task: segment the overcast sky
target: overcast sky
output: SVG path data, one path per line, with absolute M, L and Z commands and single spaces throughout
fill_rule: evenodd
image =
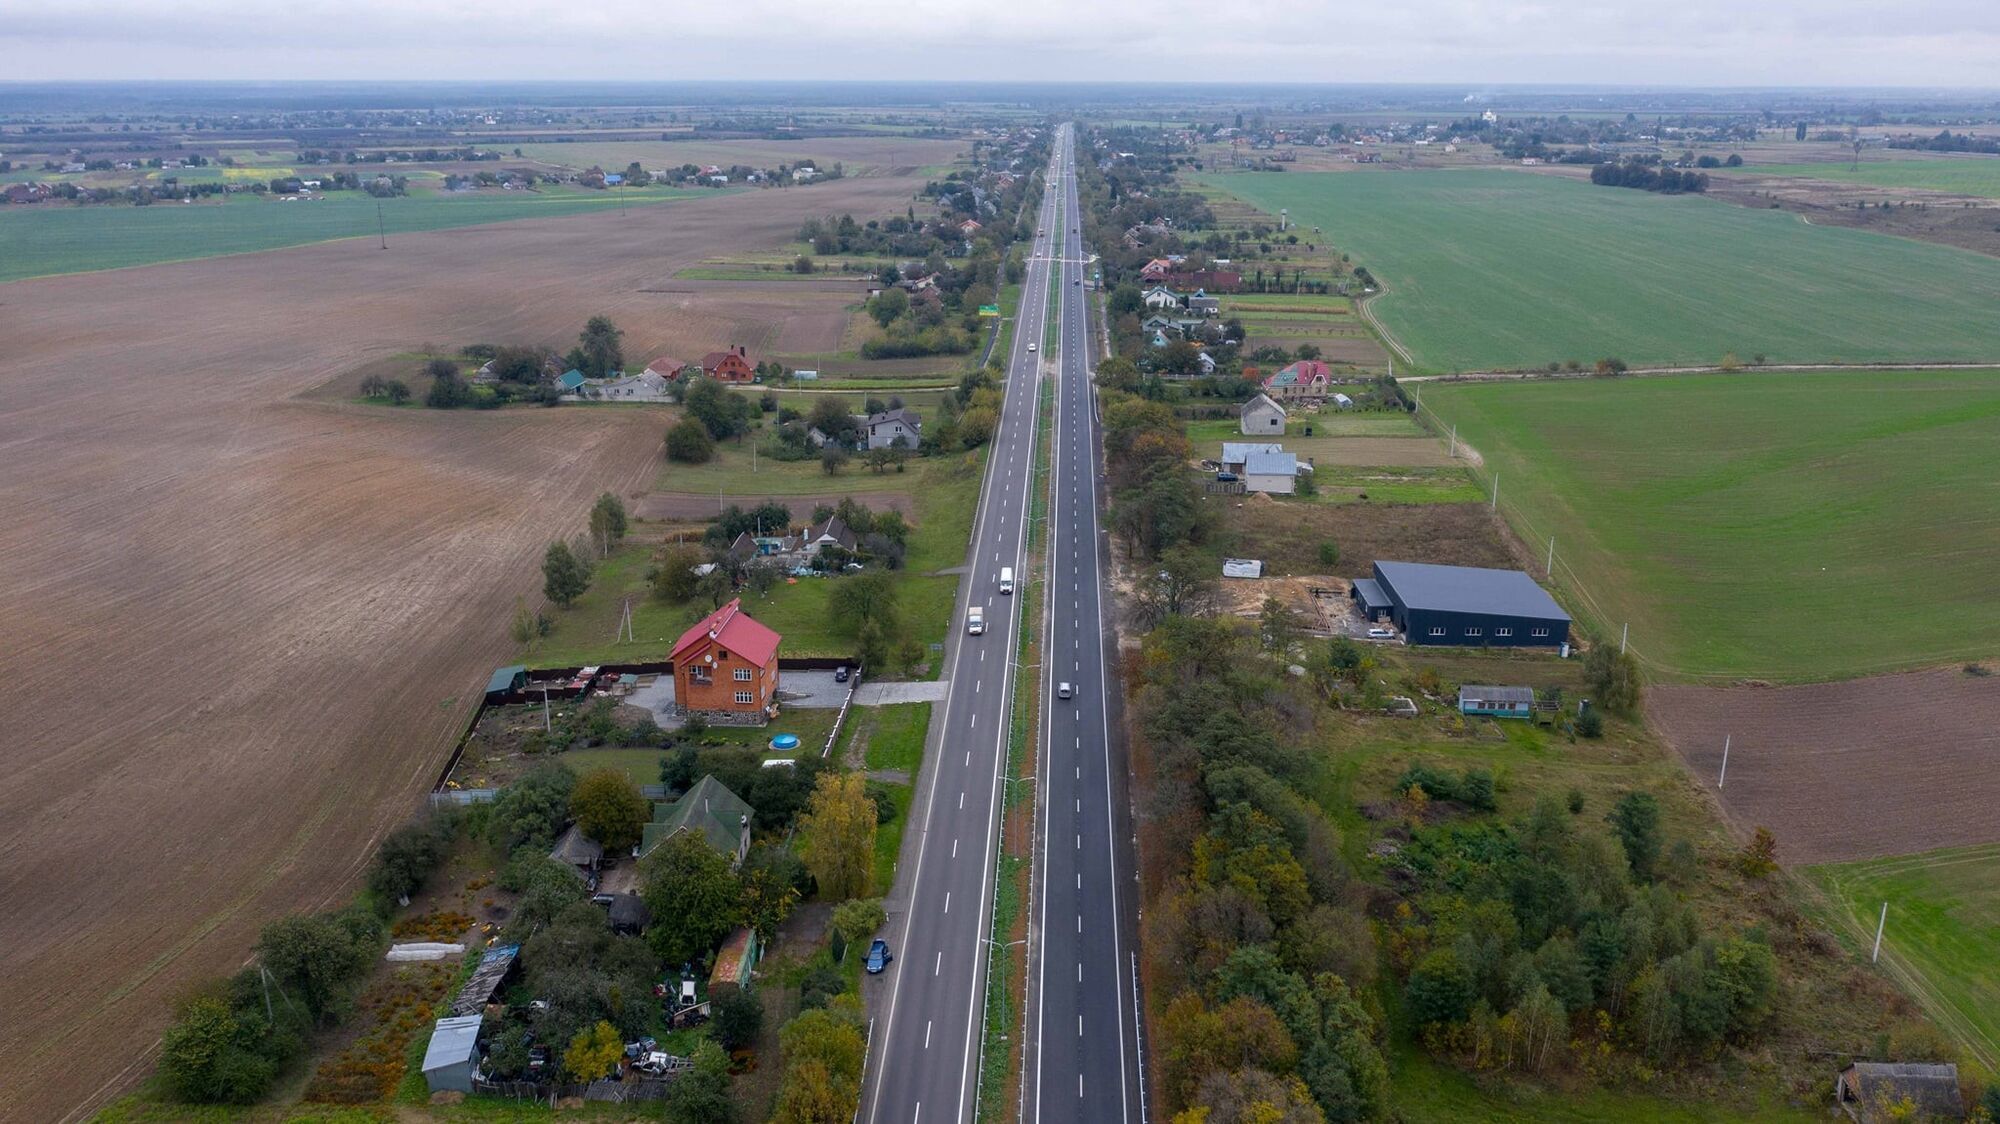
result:
M 1039 0 L 932 4 L 899 0 L 157 0 L 0 0 L 0 79 L 768 79 L 1147 80 L 1695 85 L 2000 86 L 2000 0 L 1403 0 L 1333 3 L 1328 0 Z

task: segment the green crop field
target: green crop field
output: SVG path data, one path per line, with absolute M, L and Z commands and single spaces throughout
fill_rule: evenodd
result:
M 1551 361 L 1617 356 L 1633 364 L 1713 364 L 1727 352 L 1779 362 L 2000 362 L 2000 323 L 1990 314 L 2000 294 L 2000 260 L 1961 250 L 1843 228 L 1811 226 L 1786 213 L 1748 209 L 1697 197 L 1672 197 L 1505 170 L 1208 175 L 1200 178 L 1271 213 L 1288 208 L 1294 223 L 1315 227 L 1386 286 L 1371 309 L 1423 367 L 1441 370 L 1539 367 Z
M 1903 188 L 1931 190 L 2000 199 L 2000 157 L 1970 156 L 1881 160 L 1874 156 L 1852 169 L 1848 163 L 1826 162 L 1795 164 L 1756 164 L 1725 170 L 1729 174 L 1758 174 L 1810 179 L 1894 189 Z
M 342 238 L 377 236 L 377 199 L 354 191 L 313 199 L 284 202 L 277 198 L 236 196 L 223 203 L 83 206 L 48 204 L 0 208 L 0 283 L 47 275 L 93 271 L 266 250 Z M 695 190 L 644 188 L 612 192 L 563 191 L 413 195 L 380 201 L 381 224 L 391 235 L 532 218 L 559 216 L 690 197 Z
M 1939 1022 L 1973 1050 L 1990 1067 L 2000 1063 L 2000 980 L 1993 968 L 2000 960 L 2000 845 L 1985 845 L 1913 855 L 1807 868 L 1806 873 L 1832 900 L 1850 945 L 1864 955 L 1869 951 L 1883 902 L 1889 904 L 1882 955 L 1889 968 Z
M 1830 679 L 2000 653 L 2000 588 L 1992 581 L 1992 559 L 2000 549 L 2000 497 L 1988 451 L 2000 436 L 2000 371 L 1755 373 L 1429 385 L 1421 393 L 1426 417 L 1457 430 L 1485 460 L 1484 484 L 1498 473 L 1501 505 L 1534 552 L 1555 536 L 1558 586 L 1604 636 L 1630 622 L 1632 647 L 1657 671 L 1682 678 L 1751 676 L 1775 680 Z

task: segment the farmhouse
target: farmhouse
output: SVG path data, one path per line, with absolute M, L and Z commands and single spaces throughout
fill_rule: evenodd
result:
M 684 831 L 698 832 L 710 846 L 739 864 L 748 853 L 754 809 L 712 775 L 705 776 L 675 801 L 655 803 L 653 819 L 644 826 L 637 855 L 643 857 L 668 840 Z
M 1186 307 L 1189 312 L 1205 318 L 1210 318 L 1220 316 L 1221 304 L 1219 298 L 1206 294 L 1205 291 L 1197 290 L 1194 294 L 1186 299 Z
M 816 554 L 830 547 L 852 552 L 858 548 L 858 538 L 838 515 L 831 515 L 823 524 L 809 525 L 802 537 L 801 548 L 809 553 Z
M 1250 453 L 1246 459 L 1243 470 L 1243 481 L 1246 491 L 1288 495 L 1294 493 L 1298 474 L 1301 467 L 1295 454 L 1280 450 Z
M 1461 714 L 1478 716 L 1528 718 L 1532 717 L 1534 694 L 1532 688 L 1503 686 L 1461 686 L 1457 705 Z
M 916 449 L 921 437 L 921 418 L 917 412 L 908 408 L 901 408 L 867 416 L 864 421 L 867 449 L 899 448 Z
M 775 716 L 774 699 L 779 682 L 778 661 L 780 635 L 745 614 L 739 598 L 731 601 L 690 628 L 677 641 L 671 652 L 677 708 L 684 714 L 700 714 L 710 720 L 733 724 L 760 724 Z
M 663 356 L 654 360 L 646 367 L 645 372 L 670 381 L 679 379 L 686 370 L 686 364 L 672 358 Z
M 1239 430 L 1245 436 L 1256 436 L 1272 434 L 1282 435 L 1285 429 L 1287 417 L 1286 411 L 1266 394 L 1260 393 L 1244 403 L 1239 412 Z
M 1170 289 L 1164 286 L 1155 286 L 1142 293 L 1142 301 L 1148 309 L 1159 310 L 1178 309 L 1182 303 L 1181 298 Z
M 1957 1067 L 1953 1064 L 1857 1062 L 1838 1073 L 1836 1084 L 1836 1105 L 1845 1116 L 1862 1124 L 1909 1118 L 1940 1120 L 1959 1120 L 1965 1117 L 1960 1101 Z M 1906 1099 L 1915 1106 L 1916 1112 L 1910 1115 L 1893 1109 Z
M 748 384 L 755 380 L 755 371 L 747 359 L 747 351 L 742 345 L 736 345 L 726 350 L 707 353 L 701 361 L 701 368 L 704 373 L 720 382 L 736 384 Z
M 1374 562 L 1372 578 L 1356 579 L 1350 594 L 1368 620 L 1391 620 L 1410 644 L 1485 647 L 1553 647 L 1567 642 L 1571 619 L 1544 590 L 1522 571 L 1383 561 Z
M 650 369 L 640 374 L 613 379 L 586 392 L 587 397 L 610 401 L 647 402 L 670 402 L 669 379 Z
M 1329 392 L 1332 379 L 1331 369 L 1321 360 L 1300 360 L 1284 367 L 1267 378 L 1263 385 L 1263 392 L 1274 400 L 1285 402 L 1315 402 L 1323 400 Z

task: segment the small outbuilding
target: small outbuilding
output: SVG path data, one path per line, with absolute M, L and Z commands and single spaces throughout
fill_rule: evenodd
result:
M 1239 431 L 1246 436 L 1283 436 L 1288 415 L 1282 407 L 1267 395 L 1259 393 L 1243 404 L 1239 411 Z
M 580 825 L 572 824 L 557 841 L 550 853 L 551 858 L 584 872 L 597 870 L 602 864 L 603 847 L 583 831 Z
M 428 1088 L 432 1093 L 447 1092 L 471 1093 L 472 1081 L 479 1064 L 478 1038 L 483 1016 L 474 1014 L 444 1018 L 437 1021 L 424 1058 L 422 1069 Z
M 1288 495 L 1294 493 L 1300 468 L 1297 456 L 1287 451 L 1252 453 L 1246 459 L 1243 470 L 1243 482 L 1246 491 Z
M 503 696 L 524 690 L 528 680 L 526 665 L 513 665 L 497 669 L 491 676 L 485 692 L 487 701 L 491 703 Z
M 718 950 L 709 985 L 711 992 L 720 985 L 733 985 L 746 989 L 750 986 L 754 968 L 760 957 L 761 951 L 756 932 L 748 927 L 738 927 Z
M 1836 1106 L 1845 1116 L 1862 1124 L 1902 1119 L 1964 1120 L 1956 1065 L 1947 1063 L 1909 1063 L 1855 1062 L 1841 1071 L 1836 1079 Z M 1916 1109 L 1912 1114 L 1904 1104 L 1905 1100 Z
M 1534 693 L 1531 688 L 1515 686 L 1461 686 L 1459 693 L 1459 710 L 1462 715 L 1531 719 L 1534 705 Z

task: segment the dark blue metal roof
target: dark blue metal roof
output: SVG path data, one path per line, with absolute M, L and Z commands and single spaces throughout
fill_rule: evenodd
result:
M 1377 582 L 1371 578 L 1360 578 L 1353 582 L 1354 593 L 1368 609 L 1390 609 L 1393 603 Z
M 1567 621 L 1572 618 L 1531 578 L 1523 571 L 1377 561 L 1374 566 L 1381 580 L 1408 609 L 1527 617 Z

